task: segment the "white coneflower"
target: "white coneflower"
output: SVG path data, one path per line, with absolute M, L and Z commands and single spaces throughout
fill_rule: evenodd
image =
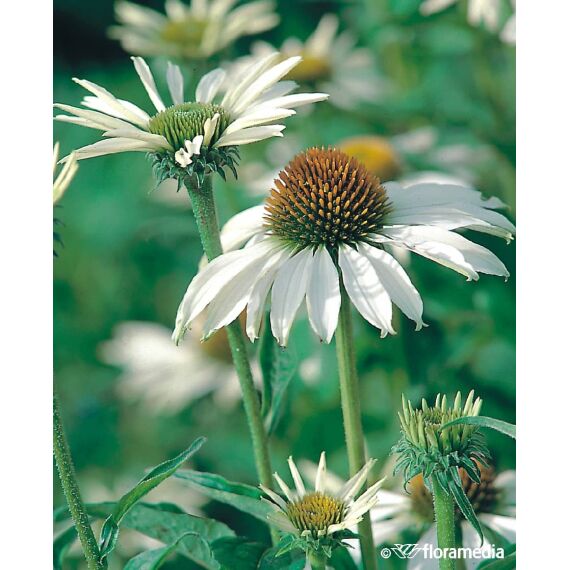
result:
M 78 167 L 76 156 L 73 152 L 70 158 L 60 170 L 56 177 L 59 152 L 59 143 L 56 141 L 53 151 L 53 173 L 54 177 L 53 186 L 53 205 L 55 205 L 61 198 L 67 189 L 77 171 Z
M 119 378 L 118 391 L 126 399 L 139 401 L 151 413 L 176 414 L 194 401 L 212 392 L 217 404 L 226 408 L 239 401 L 240 393 L 237 375 L 232 363 L 230 350 L 224 330 L 220 331 L 207 342 L 201 343 L 197 335 L 189 335 L 179 350 L 172 344 L 170 331 L 162 325 L 148 322 L 125 322 L 116 327 L 112 338 L 101 346 L 101 356 L 105 362 L 122 368 L 123 372 Z
M 343 108 L 353 108 L 361 102 L 377 102 L 381 96 L 384 84 L 375 71 L 372 54 L 368 49 L 356 47 L 356 41 L 348 31 L 338 34 L 339 22 L 335 14 L 327 14 L 322 17 L 314 31 L 304 42 L 296 38 L 288 38 L 279 49 L 283 57 L 302 56 L 303 62 L 288 74 L 287 78 L 298 82 L 303 85 L 310 85 L 331 94 L 330 103 Z M 259 58 L 275 52 L 276 48 L 265 42 L 257 41 L 252 47 L 252 57 Z M 244 58 L 246 62 L 250 59 Z
M 88 110 L 57 103 L 56 107 L 72 115 L 57 115 L 56 119 L 103 131 L 103 140 L 79 149 L 75 153 L 78 160 L 109 154 L 132 151 L 151 153 L 159 183 L 168 178 L 180 179 L 193 174 L 200 176 L 216 171 L 223 175 L 223 168 L 228 165 L 234 172 L 238 146 L 280 135 L 285 126 L 274 122 L 295 114 L 294 107 L 326 99 L 328 95 L 320 93 L 308 94 L 290 94 L 296 86 L 292 81 L 279 81 L 300 62 L 301 58 L 289 58 L 279 63 L 280 54 L 273 54 L 241 71 L 240 76 L 231 76 L 230 87 L 218 101 L 217 96 L 226 75 L 223 70 L 217 69 L 203 76 L 197 87 L 194 100 L 185 100 L 182 74 L 178 66 L 169 64 L 166 77 L 173 105 L 166 106 L 157 90 L 150 68 L 141 57 L 133 58 L 135 68 L 156 110 L 156 114 L 150 115 L 130 102 L 118 99 L 105 89 L 87 80 L 73 79 L 94 95 L 83 98 L 83 104 Z
M 326 484 L 327 476 L 325 452 L 320 457 L 313 490 L 307 490 L 295 463 L 290 456 L 288 463 L 295 486 L 292 491 L 276 472 L 274 477 L 284 497 L 265 487 L 260 486 L 269 498 L 265 500 L 274 507 L 274 511 L 268 517 L 268 522 L 287 534 L 291 534 L 307 541 L 307 547 L 317 550 L 331 544 L 327 540 L 342 540 L 343 535 L 335 536 L 343 531 L 356 527 L 366 513 L 378 503 L 377 493 L 385 479 L 377 481 L 358 497 L 357 496 L 366 481 L 375 460 L 369 460 L 366 465 L 339 489 L 332 492 Z
M 490 31 L 494 32 L 498 31 L 500 18 L 501 0 L 468 0 L 467 7 L 467 18 L 469 23 L 473 26 L 477 26 L 482 25 Z M 430 15 L 437 12 L 443 11 L 454 4 L 458 3 L 458 0 L 424 0 L 420 7 L 421 14 Z
M 381 331 L 382 336 L 394 332 L 391 322 L 393 301 L 421 329 L 423 306 L 421 298 L 401 265 L 383 248 L 387 245 L 400 246 L 461 273 L 469 280 L 477 280 L 480 272 L 505 277 L 510 275 L 503 263 L 490 251 L 452 230 L 469 229 L 510 239 L 515 231 L 512 223 L 495 210 L 504 205 L 496 198 L 485 200 L 476 190 L 454 185 L 420 184 L 404 189 L 396 183 L 383 184 L 355 159 L 335 149 L 312 148 L 296 156 L 277 178 L 265 205 L 249 209 L 232 218 L 222 231 L 225 254 L 210 263 L 191 282 L 179 308 L 173 338 L 178 341 L 196 318 L 206 309 L 205 337 L 232 321 L 246 308 L 247 312 L 246 332 L 252 341 L 257 337 L 266 300 L 271 290 L 271 328 L 280 345 L 285 346 L 296 314 L 304 298 L 312 328 L 324 342 L 330 342 L 337 326 L 341 299 L 341 282 L 352 302 L 362 316 Z M 245 249 L 230 251 L 245 244 Z
M 260 33 L 270 29 L 277 25 L 279 18 L 274 9 L 274 2 L 264 0 L 244 3 L 236 7 L 237 0 L 191 0 L 188 4 L 178 0 L 167 0 L 165 6 L 166 15 L 133 2 L 119 1 L 115 7 L 116 17 L 121 26 L 111 27 L 110 36 L 119 40 L 126 51 L 136 55 L 149 56 L 163 56 L 195 59 L 208 58 L 227 47 L 241 37 Z

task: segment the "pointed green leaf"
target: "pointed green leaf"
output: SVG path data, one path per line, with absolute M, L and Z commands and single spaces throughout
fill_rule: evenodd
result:
M 512 570 L 516 568 L 516 552 L 512 552 L 504 557 L 503 559 L 496 559 L 483 561 L 477 568 L 477 570 Z
M 205 441 L 205 438 L 201 437 L 193 442 L 191 446 L 176 457 L 162 463 L 154 468 L 132 489 L 127 493 L 117 502 L 114 510 L 105 522 L 102 528 L 100 538 L 101 560 L 104 561 L 113 550 L 117 542 L 119 534 L 119 526 L 125 516 L 136 503 L 164 480 L 172 475 L 180 465 L 198 451 Z
M 484 540 L 483 531 L 475 512 L 470 502 L 463 489 L 460 479 L 458 483 L 455 477 L 448 482 L 449 489 L 462 513 L 469 523 L 471 524 L 478 534 L 482 545 Z M 457 469 L 453 469 L 451 473 L 457 473 Z M 459 478 L 458 473 L 456 478 Z
M 347 548 L 339 547 L 334 549 L 330 561 L 326 564 L 331 567 L 335 570 L 358 570 L 358 567 L 354 561 Z
M 275 547 L 266 551 L 259 563 L 257 570 L 304 570 L 306 561 L 306 556 L 300 549 L 296 549 L 279 556 L 277 553 L 277 548 Z
M 180 542 L 184 541 L 186 548 L 190 550 L 195 548 L 194 543 L 199 542 L 201 547 L 209 548 L 208 544 L 196 533 L 191 532 L 181 535 L 175 542 L 164 547 L 151 550 L 142 553 L 129 560 L 123 570 L 155 570 L 159 569 L 170 555 L 175 552 Z
M 235 569 L 244 570 L 256 570 L 263 554 L 267 550 L 268 546 L 242 537 L 225 537 L 215 541 L 211 546 L 216 560 L 219 562 L 221 569 L 226 570 L 231 570 Z
M 77 532 L 74 526 L 72 526 L 61 532 L 54 540 L 53 545 L 53 566 L 54 570 L 61 570 L 62 568 L 64 558 L 69 548 L 77 538 Z
M 199 472 L 190 470 L 180 470 L 175 475 L 176 478 L 187 483 L 193 488 L 210 498 L 229 505 L 241 511 L 251 515 L 266 523 L 268 514 L 272 511 L 271 507 L 261 499 L 263 492 L 258 488 L 243 484 L 229 481 L 217 474 Z
M 456 419 L 445 424 L 440 427 L 440 431 L 451 426 L 462 424 L 493 429 L 510 437 L 516 440 L 516 425 L 503 421 L 488 417 L 480 416 L 467 416 Z
M 267 315 L 259 351 L 259 358 L 263 381 L 262 413 L 264 417 L 268 433 L 272 433 L 277 424 L 287 388 L 294 374 L 296 367 L 296 359 L 291 348 L 285 349 L 279 346 L 272 333 L 268 315 Z

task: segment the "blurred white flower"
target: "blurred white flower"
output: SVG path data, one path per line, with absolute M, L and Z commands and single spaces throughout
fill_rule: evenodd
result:
M 59 142 L 56 142 L 53 151 L 53 174 L 55 178 L 53 182 L 53 205 L 55 205 L 61 198 L 67 189 L 78 169 L 78 165 L 76 157 L 74 153 L 71 154 L 69 158 L 60 170 L 59 174 L 56 176 L 59 151 Z
M 230 153 L 238 146 L 281 135 L 285 127 L 274 122 L 294 114 L 293 108 L 326 99 L 328 95 L 321 93 L 308 93 L 290 94 L 297 87 L 292 81 L 279 81 L 301 62 L 300 56 L 282 59 L 280 54 L 275 53 L 241 69 L 240 73 L 231 76 L 228 81 L 229 87 L 219 103 L 213 103 L 226 79 L 226 71 L 215 69 L 202 77 L 197 87 L 194 101 L 185 101 L 182 74 L 179 67 L 169 63 L 166 77 L 173 105 L 166 107 L 157 89 L 153 76 L 147 63 L 140 57 L 132 58 L 139 77 L 156 110 L 152 116 L 130 102 L 118 99 L 105 89 L 87 80 L 73 79 L 95 96 L 85 96 L 82 103 L 88 110 L 61 104 L 54 105 L 72 115 L 57 115 L 55 119 L 103 131 L 103 140 L 78 149 L 75 153 L 78 160 L 116 153 L 133 151 L 151 153 L 156 163 L 170 171 L 178 167 L 185 168 L 191 163 L 194 155 L 202 155 L 207 162 L 225 152 Z
M 228 407 L 240 400 L 239 382 L 232 363 L 230 350 L 223 330 L 203 344 L 195 334 L 190 334 L 181 345 L 182 350 L 173 345 L 170 331 L 162 325 L 146 322 L 125 322 L 116 327 L 113 338 L 101 346 L 101 357 L 106 363 L 121 367 L 123 371 L 119 379 L 118 393 L 127 399 L 140 401 L 146 409 L 154 413 L 175 414 L 197 399 L 214 392 L 215 403 L 223 407 Z M 256 369 L 253 375 L 258 376 Z
M 177 0 L 167 0 L 165 6 L 165 14 L 135 3 L 124 1 L 117 2 L 115 8 L 116 18 L 121 25 L 110 28 L 110 36 L 118 40 L 127 52 L 141 56 L 163 56 L 195 59 L 200 58 L 208 58 L 227 47 L 241 37 L 260 33 L 272 28 L 278 24 L 279 18 L 274 10 L 275 2 L 262 0 L 247 2 L 237 6 L 238 0 L 192 0 L 188 3 Z
M 500 37 L 504 42 L 512 45 L 516 44 L 516 0 L 511 0 L 513 12 L 507 21 L 501 32 Z
M 459 229 L 469 229 L 511 239 L 515 229 L 511 222 L 495 210 L 505 206 L 497 197 L 485 200 L 479 192 L 467 187 L 435 184 L 419 184 L 405 189 L 395 182 L 383 184 L 355 159 L 335 149 L 312 148 L 297 155 L 277 177 L 266 204 L 245 210 L 230 220 L 222 230 L 222 242 L 226 253 L 209 263 L 191 282 L 178 311 L 173 338 L 178 342 L 200 314 L 206 314 L 205 337 L 233 321 L 243 310 L 247 312 L 246 331 L 251 341 L 257 338 L 267 299 L 271 291 L 270 321 L 273 335 L 284 347 L 299 308 L 305 300 L 311 326 L 322 341 L 329 343 L 337 327 L 341 298 L 341 279 L 352 303 L 365 319 L 380 330 L 382 336 L 395 333 L 392 324 L 392 303 L 396 304 L 407 317 L 415 321 L 418 329 L 423 326 L 423 301 L 404 269 L 384 248 L 388 245 L 399 246 L 452 269 L 472 280 L 479 279 L 479 272 L 507 277 L 509 273 L 503 263 L 490 251 L 455 232 Z
M 269 522 L 284 532 L 300 536 L 310 536 L 313 540 L 327 537 L 346 529 L 354 528 L 378 501 L 377 493 L 384 480 L 378 481 L 356 498 L 376 460 L 370 459 L 363 468 L 339 489 L 331 490 L 327 485 L 327 474 L 325 452 L 321 455 L 315 479 L 314 490 L 307 490 L 295 463 L 290 456 L 288 462 L 296 490 L 291 490 L 278 474 L 273 475 L 284 497 L 261 485 L 262 489 L 270 499 L 263 499 L 275 508 L 268 518 Z
M 469 23 L 473 26 L 477 26 L 482 25 L 490 31 L 498 31 L 499 26 L 500 8 L 501 0 L 468 0 L 467 7 L 467 18 Z M 420 6 L 420 10 L 423 15 L 428 15 L 445 10 L 450 6 L 457 3 L 460 0 L 425 0 Z
M 330 94 L 330 102 L 338 107 L 352 109 L 362 102 L 375 102 L 380 99 L 385 84 L 376 72 L 371 52 L 367 49 L 356 47 L 356 41 L 348 31 L 338 34 L 339 22 L 335 14 L 326 14 L 321 19 L 315 30 L 304 42 L 296 38 L 288 38 L 279 49 L 283 57 L 302 56 L 303 60 L 297 67 L 289 72 L 287 78 L 303 85 L 311 85 Z M 260 58 L 276 52 L 276 48 L 266 42 L 256 41 L 252 47 L 252 57 L 242 58 L 242 64 L 251 60 Z

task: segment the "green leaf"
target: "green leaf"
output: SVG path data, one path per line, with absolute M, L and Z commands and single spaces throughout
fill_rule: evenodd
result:
M 333 553 L 331 558 L 327 565 L 330 566 L 336 570 L 358 570 L 358 567 L 354 561 L 347 548 L 341 547 L 333 549 Z
M 208 544 L 196 533 L 190 532 L 181 536 L 174 542 L 164 547 L 151 550 L 142 553 L 129 560 L 123 570 L 158 570 L 166 560 L 177 548 L 180 542 L 184 541 L 187 549 L 192 550 L 195 546 L 192 544 L 197 541 L 209 548 Z
M 516 568 L 516 552 L 511 552 L 513 553 L 507 555 L 502 559 L 496 559 L 483 561 L 477 568 L 477 570 L 512 570 Z
M 208 545 L 221 538 L 235 536 L 235 532 L 222 522 L 188 514 L 175 505 L 168 503 L 151 504 L 145 503 L 137 503 L 125 516 L 121 524 L 122 527 L 131 529 L 169 545 L 176 542 L 182 537 L 189 534 L 199 535 L 205 542 L 194 544 L 189 548 L 187 543 L 189 539 L 178 543 L 177 551 L 203 567 L 214 570 L 219 570 L 219 564 L 215 561 L 212 551 Z M 85 505 L 90 517 L 102 519 L 108 517 L 116 507 L 115 503 L 109 502 Z M 55 517 L 57 522 L 69 520 L 70 516 L 68 509 L 58 509 Z
M 215 541 L 211 546 L 215 557 L 223 570 L 257 570 L 259 562 L 262 556 L 267 549 L 267 545 L 260 543 L 241 537 L 225 537 Z
M 100 541 L 101 559 L 103 562 L 114 549 L 118 539 L 119 533 L 119 527 L 124 517 L 135 504 L 143 497 L 167 478 L 171 476 L 181 464 L 199 450 L 205 441 L 205 438 L 201 437 L 195 440 L 190 447 L 174 458 L 164 462 L 154 468 L 132 489 L 127 493 L 117 502 L 114 510 L 105 522 L 101 530 Z
M 263 494 L 260 489 L 244 484 L 231 482 L 227 480 L 220 475 L 189 470 L 180 470 L 175 475 L 176 478 L 186 482 L 193 488 L 210 498 L 231 506 L 241 511 L 251 515 L 267 523 L 267 515 L 272 511 L 271 507 L 261 500 Z
M 452 479 L 448 481 L 448 487 L 462 513 L 478 534 L 482 544 L 483 544 L 484 538 L 482 527 L 470 502 L 463 489 L 462 483 L 458 472 L 457 468 L 452 468 L 450 471 L 452 475 Z
M 488 417 L 480 416 L 465 416 L 451 421 L 441 426 L 439 431 L 452 426 L 462 424 L 493 429 L 506 435 L 516 440 L 516 426 L 507 422 Z
M 301 550 L 297 549 L 278 556 L 278 548 L 274 547 L 266 551 L 259 563 L 258 570 L 304 570 L 306 561 L 306 556 Z
M 54 570 L 61 570 L 62 568 L 64 558 L 69 548 L 77 538 L 77 532 L 74 525 L 61 532 L 54 540 L 53 545 L 53 566 Z
M 259 355 L 260 366 L 263 380 L 262 411 L 268 433 L 272 433 L 277 425 L 281 408 L 287 388 L 294 374 L 296 367 L 296 358 L 291 348 L 285 349 L 279 346 L 273 336 L 269 319 L 269 314 L 267 316 L 260 344 Z

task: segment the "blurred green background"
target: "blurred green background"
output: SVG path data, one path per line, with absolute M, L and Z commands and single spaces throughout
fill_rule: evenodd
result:
M 199 435 L 207 435 L 209 441 L 195 457 L 193 468 L 220 473 L 231 480 L 255 483 L 255 474 L 243 412 L 239 404 L 221 407 L 212 393 L 190 402 L 177 413 L 154 413 L 135 399 L 120 397 L 120 368 L 103 363 L 101 344 L 112 338 L 116 326 L 126 321 L 158 322 L 171 330 L 179 302 L 202 257 L 200 245 L 189 204 L 170 187 L 154 190 L 151 168 L 143 154 L 129 153 L 82 161 L 78 174 L 55 212 L 64 244 L 54 262 L 54 352 L 55 382 L 61 397 L 66 428 L 84 495 L 88 501 L 115 498 L 142 475 L 144 469 L 178 453 Z M 488 196 L 497 195 L 510 206 L 509 218 L 514 219 L 515 144 L 514 47 L 504 44 L 495 34 L 467 23 L 462 5 L 428 17 L 419 14 L 419 0 L 392 0 L 360 2 L 279 1 L 280 26 L 259 36 L 277 46 L 290 35 L 306 39 L 324 13 L 338 13 L 342 30 L 350 29 L 361 47 L 368 49 L 384 85 L 376 100 L 357 104 L 349 111 L 340 111 L 329 103 L 317 104 L 312 112 L 288 119 L 285 139 L 294 152 L 312 144 L 336 144 L 347 136 L 374 134 L 393 142 L 404 176 L 427 170 L 463 177 Z M 384 469 L 390 448 L 399 437 L 396 412 L 403 391 L 413 400 L 473 388 L 485 400 L 483 414 L 509 421 L 515 420 L 515 247 L 496 238 L 478 235 L 474 239 L 498 254 L 512 274 L 508 282 L 483 275 L 477 284 L 423 258 L 413 257 L 406 268 L 424 300 L 427 328 L 416 334 L 410 321 L 395 314 L 398 335 L 380 340 L 375 329 L 357 317 L 355 322 L 365 430 L 371 455 L 380 459 Z M 347 476 L 334 346 L 320 345 L 304 320 L 296 322 L 288 349 L 296 369 L 287 393 L 283 413 L 271 439 L 274 468 L 283 473 L 288 455 L 317 462 L 320 451 L 327 451 L 331 471 Z M 84 93 L 70 78 L 82 76 L 108 88 L 113 94 L 150 109 L 127 54 L 105 32 L 114 21 L 112 0 L 56 0 L 54 22 L 54 101 L 77 105 Z M 263 537 L 266 529 L 229 508 L 185 495 L 185 488 L 174 488 L 175 500 L 225 521 L 236 530 Z M 215 182 L 221 221 L 260 201 L 245 176 L 237 183 Z M 270 172 L 279 165 L 280 147 L 274 143 L 258 143 L 242 152 L 242 166 L 254 163 Z M 98 132 L 56 122 L 55 135 L 64 153 L 97 140 Z M 510 440 L 490 434 L 489 443 L 498 469 L 513 468 L 515 448 Z M 397 142 L 419 129 L 430 134 L 429 148 Z M 243 38 L 222 59 L 247 53 L 255 38 Z M 64 501 L 55 479 L 56 506 Z M 68 568 L 80 567 L 79 556 L 71 557 Z M 162 2 L 146 2 L 160 11 Z M 253 359 L 258 345 L 250 346 Z

